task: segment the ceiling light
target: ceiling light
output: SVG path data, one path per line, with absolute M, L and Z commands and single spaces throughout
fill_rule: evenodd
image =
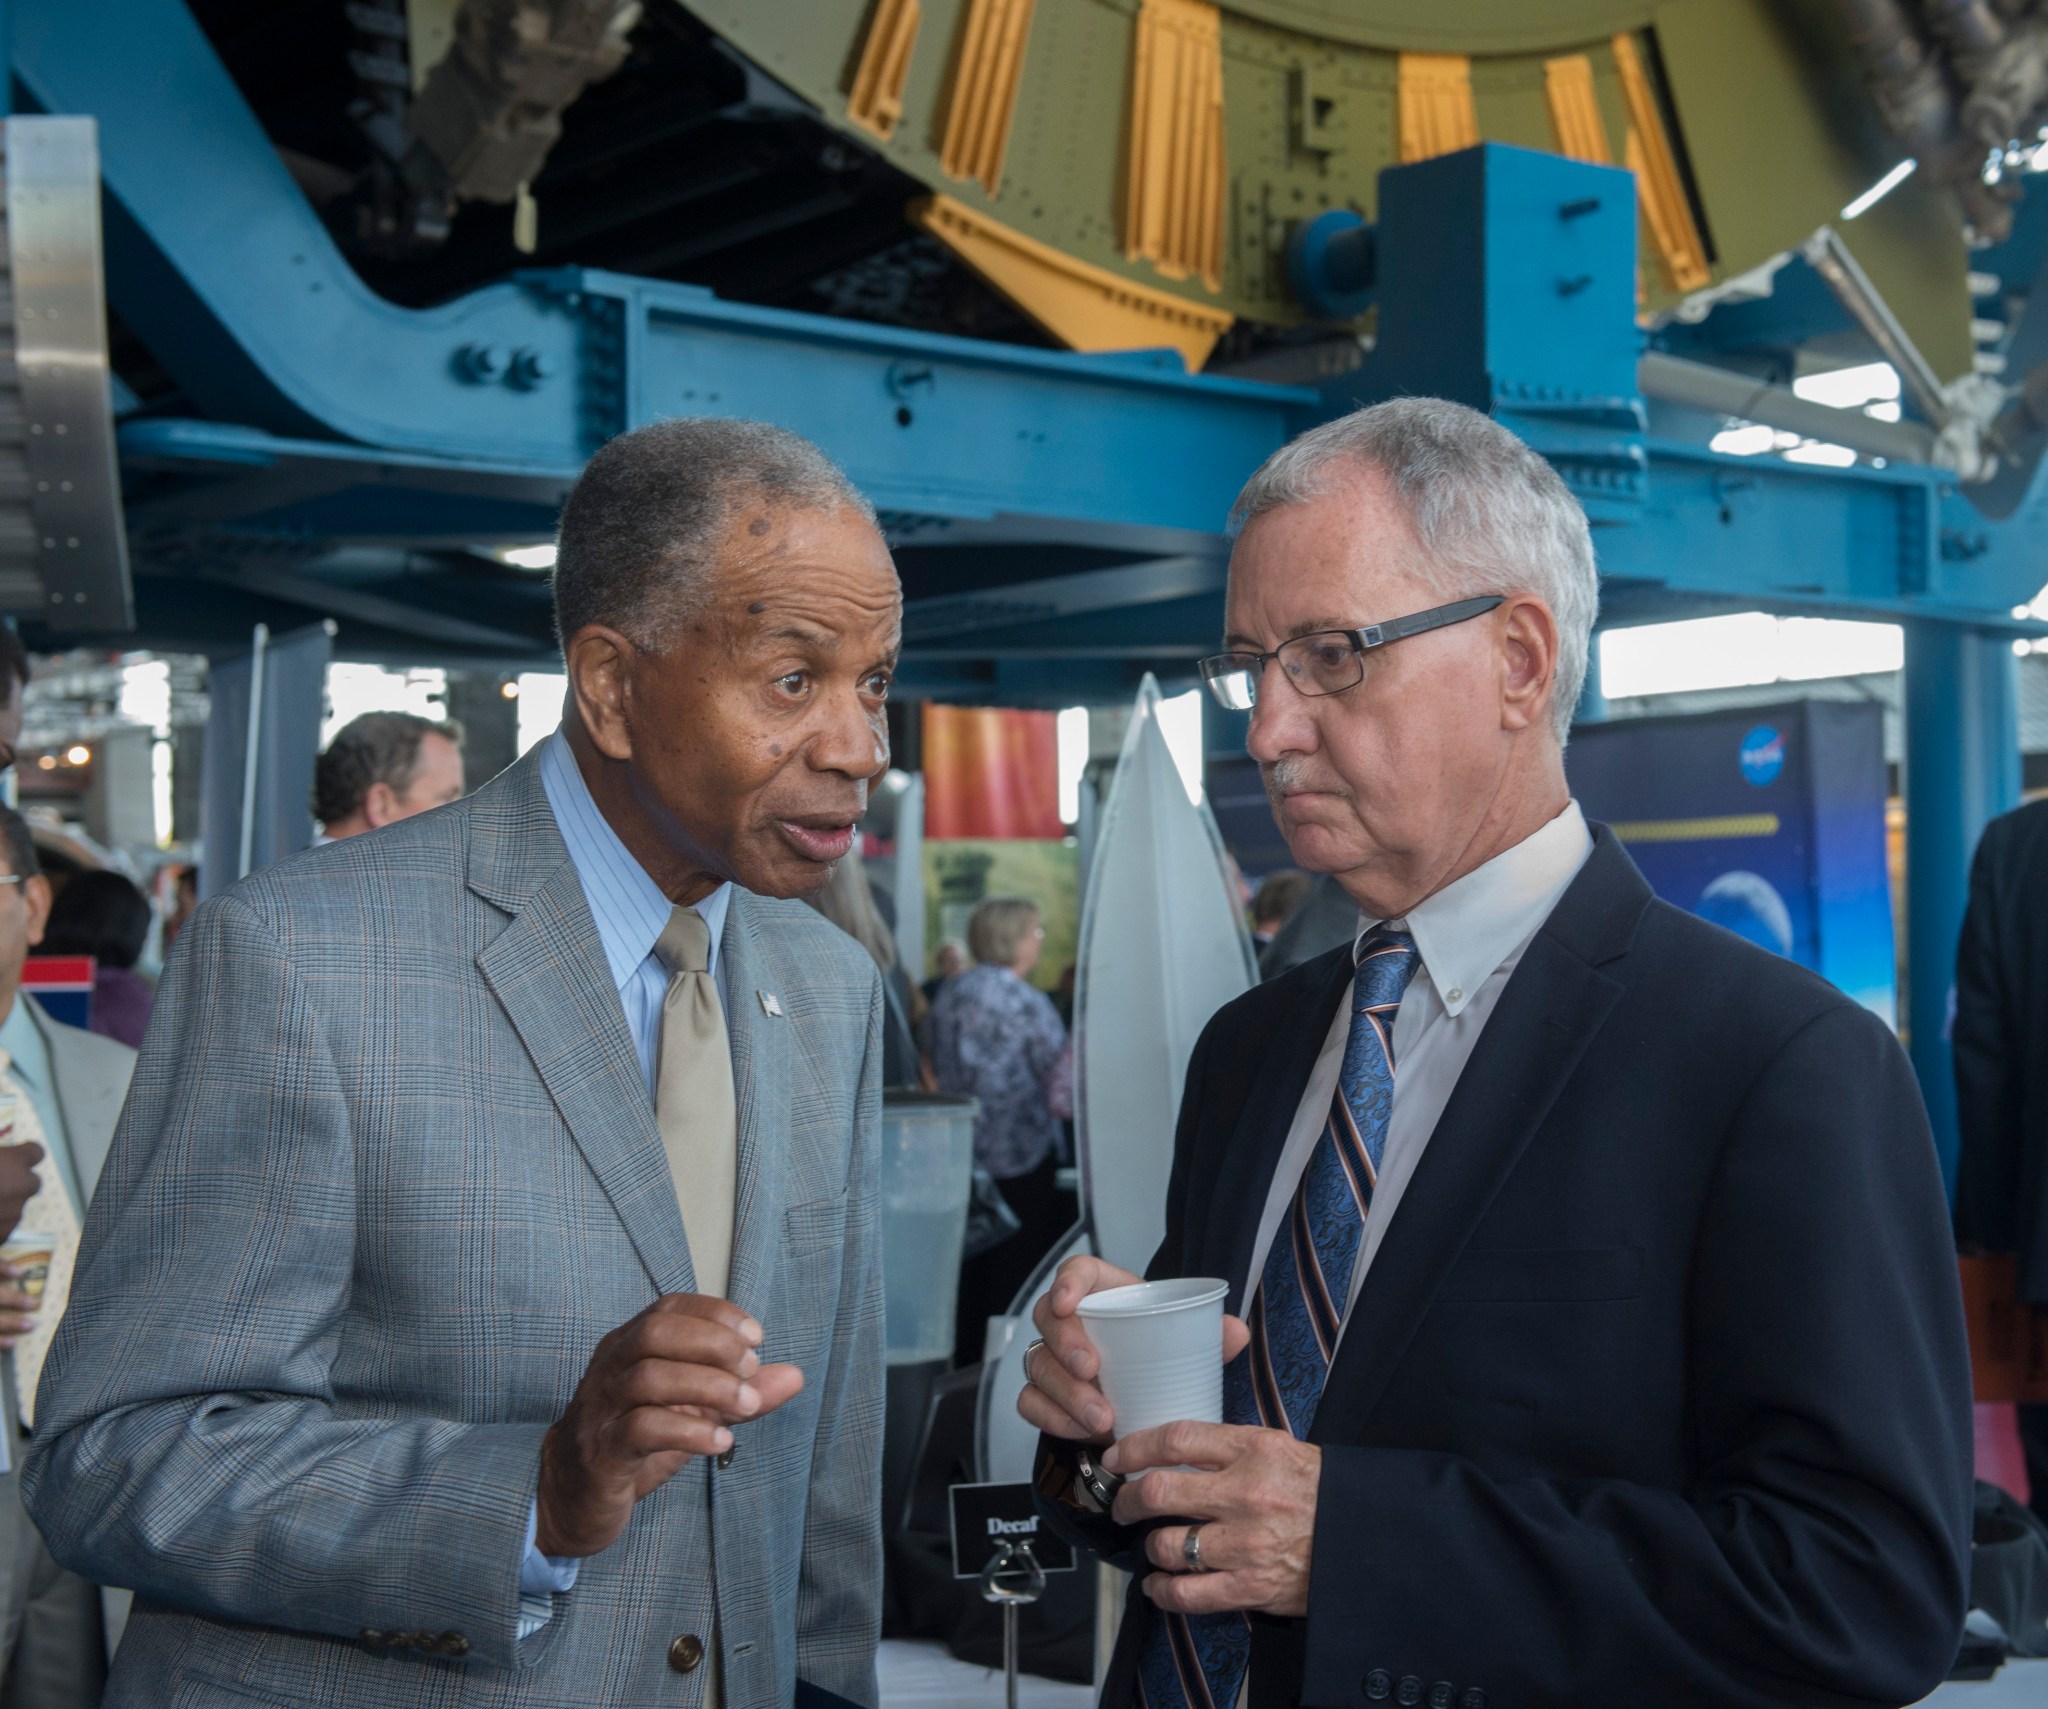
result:
M 1907 158 L 1896 165 L 1873 185 L 1841 209 L 1840 217 L 1845 221 L 1852 221 L 1868 211 L 1911 175 L 1916 170 L 1917 162 L 1914 158 Z
M 47 771 L 56 769 L 58 762 L 54 756 L 47 754 L 40 756 L 37 762 L 39 769 Z
M 490 549 L 489 555 L 496 561 L 511 568 L 536 572 L 552 570 L 556 561 L 557 549 L 553 541 L 537 544 L 497 547 Z
M 508 680 L 501 685 L 501 696 L 509 701 L 516 701 L 520 694 L 519 686 L 516 680 Z
M 74 766 L 82 766 L 90 762 L 92 756 L 89 748 L 83 745 L 74 745 L 67 750 L 64 757 L 67 763 Z

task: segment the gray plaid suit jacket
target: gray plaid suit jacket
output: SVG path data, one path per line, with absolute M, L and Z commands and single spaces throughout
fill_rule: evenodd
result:
M 872 1705 L 880 1588 L 879 1459 L 883 1368 L 878 1189 L 879 977 L 860 948 L 803 905 L 735 893 L 722 942 L 739 1107 L 738 1212 L 730 1294 L 764 1324 L 763 1358 L 799 1364 L 805 1390 L 776 1414 L 738 1427 L 731 1466 L 696 1460 L 650 1497 L 528 1640 L 516 1638 L 519 1570 L 543 1431 L 566 1405 L 598 1339 L 661 1295 L 695 1287 L 683 1226 L 646 1086 L 587 905 L 530 756 L 463 803 L 309 853 L 249 879 L 197 911 L 173 954 L 124 1116 L 87 1219 L 79 1277 L 44 1379 L 24 1498 L 60 1562 L 139 1593 L 106 1703 L 192 1709 L 699 1704 L 710 1668 L 679 1677 L 666 1658 L 677 1636 L 721 1634 L 729 1709 L 789 1705 L 797 1676 Z

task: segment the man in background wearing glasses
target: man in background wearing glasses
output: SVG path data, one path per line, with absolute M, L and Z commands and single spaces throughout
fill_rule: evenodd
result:
M 1618 842 L 1571 801 L 1561 755 L 1585 674 L 1598 587 L 1587 519 L 1555 471 L 1503 428 L 1459 404 L 1409 398 L 1333 421 L 1274 454 L 1237 501 L 1225 652 L 1202 666 L 1219 701 L 1249 714 L 1248 739 L 1297 864 L 1336 877 L 1360 910 L 1356 939 L 1233 1001 L 1207 1027 L 1189 1067 L 1157 1276 L 1227 1278 L 1225 1421 L 1117 1434 L 1075 1306 L 1085 1294 L 1136 1279 L 1093 1258 L 1070 1259 L 1039 1306 L 1021 1411 L 1045 1432 L 1040 1499 L 1054 1525 L 1137 1574 L 1103 1703 L 1107 1709 L 1324 1709 L 1389 1701 L 1439 1709 L 1916 1702 L 1951 1666 L 1965 1611 L 1971 1484 L 1969 1385 L 1948 1220 L 1917 1086 L 1890 1031 L 1818 978 L 1656 899 Z

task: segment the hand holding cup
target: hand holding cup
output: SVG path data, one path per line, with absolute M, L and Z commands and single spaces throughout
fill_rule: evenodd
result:
M 1063 1262 L 1046 1294 L 1033 1306 L 1033 1322 L 1045 1344 L 1030 1357 L 1029 1382 L 1017 1401 L 1021 1417 L 1046 1433 L 1072 1441 L 1107 1443 L 1122 1427 L 1102 1386 L 1102 1355 L 1079 1311 L 1083 1301 L 1110 1290 L 1140 1286 L 1142 1278 L 1097 1258 L 1078 1256 Z M 1217 1372 L 1247 1345 L 1250 1333 L 1243 1321 L 1225 1314 L 1221 1320 L 1221 1346 Z

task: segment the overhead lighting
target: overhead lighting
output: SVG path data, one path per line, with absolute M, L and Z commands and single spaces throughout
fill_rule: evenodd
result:
M 66 762 L 73 766 L 82 766 L 88 764 L 92 756 L 89 748 L 83 745 L 74 745 L 67 750 L 64 756 Z
M 529 571 L 550 571 L 556 563 L 557 549 L 553 542 L 539 544 L 516 546 L 502 546 L 490 549 L 489 554 L 494 560 L 509 567 Z
M 501 696 L 508 701 L 515 701 L 519 699 L 520 691 L 518 682 L 514 680 L 508 680 L 501 685 Z
M 1853 221 L 1868 211 L 1916 171 L 1917 160 L 1909 157 L 1896 165 L 1874 184 L 1841 209 L 1840 216 L 1844 221 Z
M 49 771 L 56 769 L 58 762 L 54 755 L 44 754 L 38 758 L 37 764 L 40 770 Z

